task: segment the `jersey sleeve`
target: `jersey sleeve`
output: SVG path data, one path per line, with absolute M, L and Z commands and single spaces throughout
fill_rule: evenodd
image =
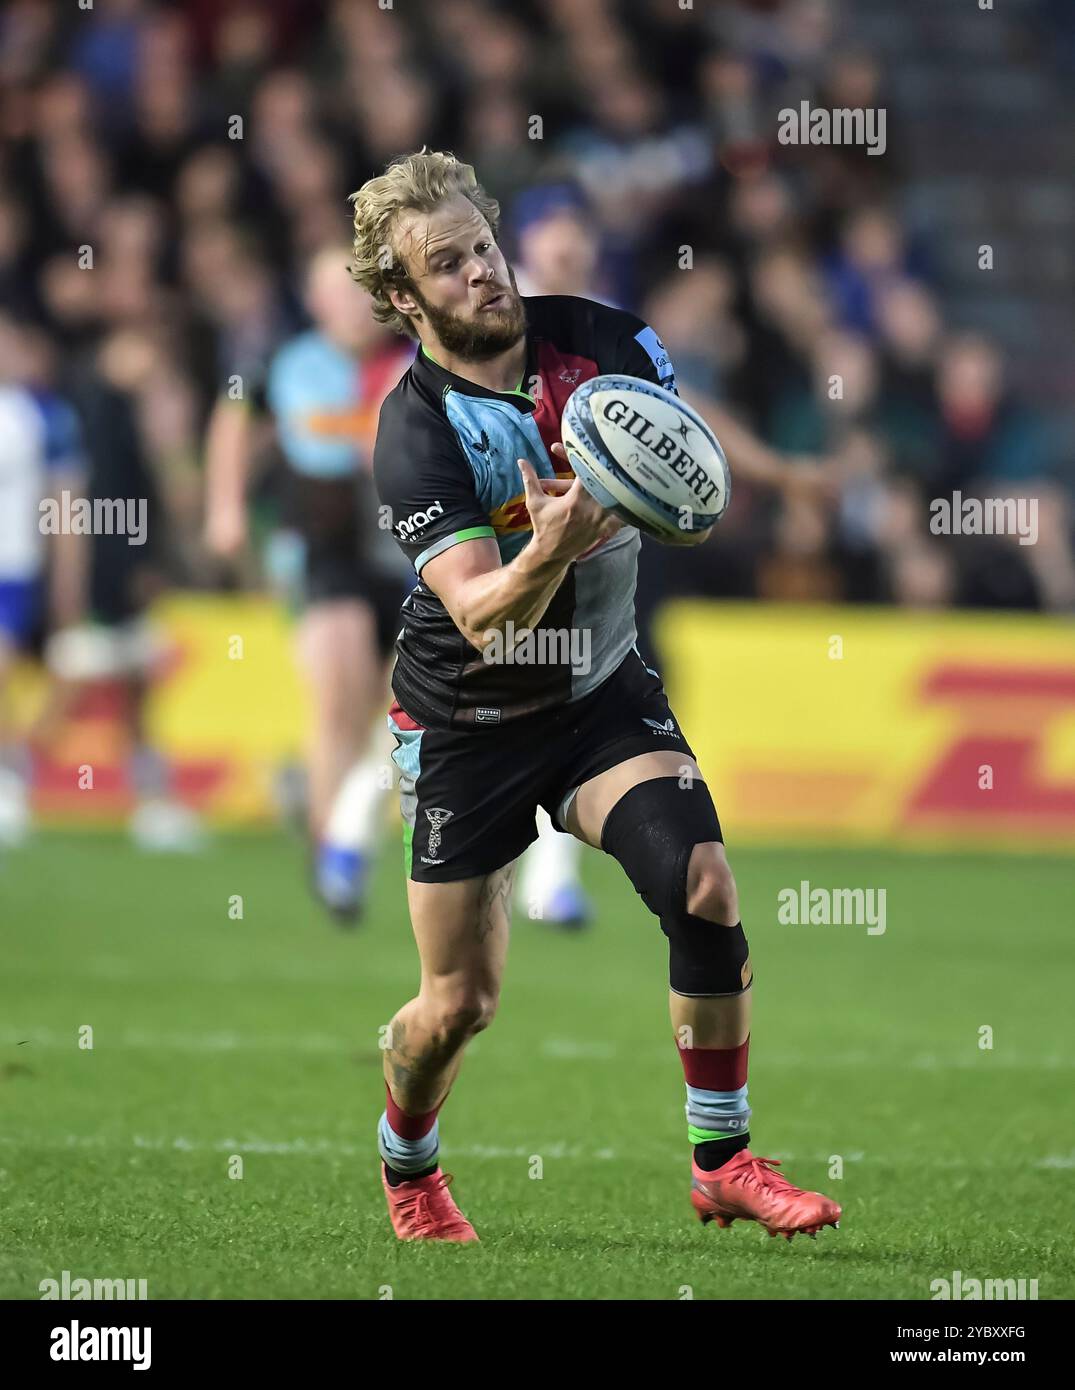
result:
M 614 311 L 618 320 L 613 353 L 615 365 L 607 369 L 650 381 L 678 394 L 675 372 L 667 349 L 653 328 L 634 315 L 623 311 Z
M 73 408 L 63 399 L 51 393 L 41 393 L 35 396 L 44 426 L 43 436 L 45 464 L 49 473 L 74 472 L 81 471 L 84 466 L 84 452 L 79 420 Z
M 483 537 L 495 538 L 496 533 L 478 499 L 470 466 L 446 420 L 441 422 L 432 411 L 404 412 L 390 396 L 381 411 L 374 454 L 374 478 L 381 509 L 380 524 L 389 528 L 400 549 L 419 574 L 428 561 L 459 543 Z

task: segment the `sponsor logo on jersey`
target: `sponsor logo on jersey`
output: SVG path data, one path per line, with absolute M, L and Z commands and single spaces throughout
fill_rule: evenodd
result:
M 675 373 L 667 349 L 652 327 L 647 326 L 634 337 L 654 364 L 660 384 L 666 389 L 676 391 Z
M 443 506 L 439 498 L 426 511 L 417 511 L 395 525 L 395 531 L 400 540 L 406 541 L 411 539 L 432 521 L 443 515 Z
M 509 532 L 515 532 L 532 529 L 531 523 L 525 501 L 525 494 L 520 494 L 502 505 L 489 514 L 489 521 L 498 535 Z
M 313 411 L 306 413 L 304 421 L 307 430 L 314 435 L 351 440 L 361 439 L 368 445 L 375 439 L 379 407 L 355 404 L 336 410 Z
M 501 718 L 501 710 L 498 708 L 486 707 L 477 707 L 475 711 L 475 718 L 476 722 L 499 722 Z
M 524 492 L 520 492 L 489 514 L 489 521 L 498 535 L 532 529 L 532 525 L 526 505 Z M 572 468 L 554 468 L 554 477 L 572 482 L 576 475 Z M 532 456 L 530 462 L 538 468 Z

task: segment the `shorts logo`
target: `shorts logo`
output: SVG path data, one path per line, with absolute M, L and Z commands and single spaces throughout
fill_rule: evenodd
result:
M 441 843 L 441 829 L 454 814 L 451 810 L 440 808 L 431 808 L 424 811 L 431 826 L 428 848 L 431 855 L 436 855 Z
M 475 711 L 475 722 L 500 722 L 501 712 L 500 708 L 484 707 L 477 707 Z
M 677 732 L 673 719 L 669 718 L 662 723 L 655 720 L 643 717 L 643 722 L 652 728 L 654 733 L 665 734 L 671 736 L 675 736 Z

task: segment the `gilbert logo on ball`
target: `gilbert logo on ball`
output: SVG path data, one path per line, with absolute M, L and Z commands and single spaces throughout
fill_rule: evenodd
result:
M 571 465 L 587 491 L 622 520 L 660 540 L 678 542 L 709 529 L 724 514 L 731 496 L 731 478 L 725 454 L 709 426 L 693 409 L 671 391 L 639 378 L 607 373 L 587 381 L 570 396 L 563 413 L 562 438 Z

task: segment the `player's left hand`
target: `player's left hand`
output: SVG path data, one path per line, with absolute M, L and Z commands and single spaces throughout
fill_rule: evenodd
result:
M 836 460 L 803 455 L 788 458 L 784 465 L 779 489 L 786 497 L 818 503 L 832 503 L 838 498 L 840 490 L 840 471 Z
M 610 513 L 607 519 L 606 527 L 607 533 L 576 558 L 579 560 L 586 558 L 606 543 L 608 539 L 622 528 L 624 523 Z M 551 493 L 562 493 L 571 487 L 576 477 L 572 469 L 570 477 L 551 479 L 540 479 L 543 491 Z M 558 463 L 562 463 L 571 468 L 565 446 L 561 443 L 556 443 L 551 446 L 551 453 L 555 456 Z

